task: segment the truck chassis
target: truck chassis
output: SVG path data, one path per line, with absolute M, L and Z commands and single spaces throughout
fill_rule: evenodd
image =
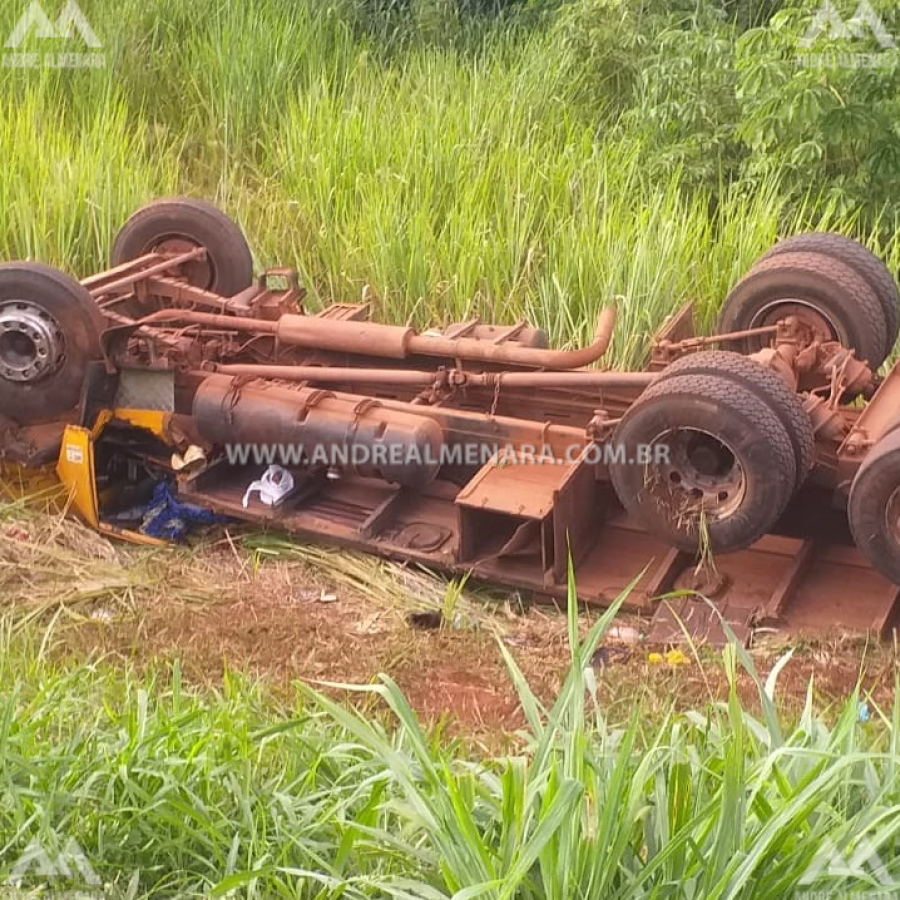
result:
M 150 541 L 135 513 L 160 481 L 171 485 L 179 500 L 229 517 L 502 584 L 548 599 L 565 597 L 571 563 L 580 599 L 605 605 L 630 585 L 625 607 L 653 617 L 652 638 L 723 641 L 728 628 L 744 641 L 761 625 L 794 632 L 859 631 L 890 637 L 900 608 L 900 386 L 897 365 L 880 375 L 900 329 L 900 298 L 892 275 L 865 247 L 841 235 L 804 234 L 782 241 L 759 260 L 725 298 L 716 334 L 697 335 L 690 304 L 674 313 L 654 337 L 644 372 L 597 369 L 613 333 L 615 310 L 600 310 L 594 341 L 580 349 L 550 349 L 545 334 L 524 321 L 502 326 L 471 320 L 428 332 L 370 321 L 368 304 L 337 303 L 308 315 L 296 271 L 277 267 L 254 278 L 248 243 L 234 222 L 205 201 L 175 198 L 152 202 L 129 219 L 115 240 L 111 269 L 78 281 L 39 263 L 0 265 L 0 450 L 6 465 L 39 466 L 54 462 L 77 514 L 100 531 L 129 540 Z M 269 494 L 247 490 L 267 471 Z

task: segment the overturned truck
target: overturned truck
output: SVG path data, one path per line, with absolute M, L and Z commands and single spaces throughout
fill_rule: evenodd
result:
M 235 223 L 207 202 L 174 197 L 154 202 L 133 214 L 115 239 L 110 270 L 78 280 L 42 264 L 17 262 L 0 265 L 0 448 L 6 465 L 53 465 L 72 493 L 72 509 L 96 529 L 131 540 L 153 541 L 142 527 L 142 510 L 163 483 L 179 503 L 318 539 L 482 578 L 551 598 L 565 596 L 570 558 L 581 600 L 603 604 L 642 574 L 627 602 L 632 609 L 654 615 L 655 636 L 664 640 L 684 632 L 720 640 L 723 620 L 744 639 L 760 624 L 796 631 L 838 628 L 889 634 L 896 625 L 900 576 L 900 380 L 896 366 L 880 374 L 900 331 L 900 296 L 887 266 L 862 245 L 838 234 L 802 234 L 781 241 L 759 260 L 725 298 L 715 335 L 696 335 L 690 305 L 673 314 L 654 339 L 645 372 L 596 369 L 611 340 L 615 310 L 601 310 L 593 343 L 579 350 L 550 349 L 545 333 L 524 322 L 503 326 L 471 321 L 420 333 L 406 326 L 370 322 L 367 305 L 339 303 L 307 315 L 296 271 L 270 268 L 255 279 L 247 242 Z

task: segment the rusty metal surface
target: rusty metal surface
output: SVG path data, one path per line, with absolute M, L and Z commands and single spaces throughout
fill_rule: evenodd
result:
M 293 463 L 298 467 L 334 469 L 337 463 L 329 459 L 317 463 L 316 449 L 340 448 L 342 470 L 410 487 L 423 487 L 436 479 L 440 466 L 440 449 L 445 436 L 439 425 L 430 419 L 385 408 L 375 399 L 350 396 L 313 388 L 290 388 L 263 382 L 242 385 L 225 376 L 213 375 L 203 380 L 194 396 L 192 413 L 195 426 L 201 437 L 213 444 L 241 443 L 304 451 L 304 458 Z
M 608 388 L 637 388 L 642 390 L 651 384 L 655 378 L 654 373 L 613 371 L 559 372 L 472 372 L 454 369 L 433 372 L 403 369 L 371 369 L 336 367 L 250 365 L 246 364 L 215 364 L 211 370 L 223 374 L 301 382 L 338 383 L 344 381 L 361 383 L 398 384 L 426 386 L 441 382 L 449 388 L 483 387 L 490 388 L 555 388 L 589 390 Z
M 95 297 L 114 294 L 125 289 L 132 289 L 138 282 L 147 280 L 149 277 L 163 274 L 192 261 L 202 261 L 206 259 L 206 250 L 202 248 L 195 248 L 166 258 L 162 253 L 143 258 L 147 264 L 142 266 L 128 265 L 122 267 L 123 271 L 119 277 L 94 279 L 88 279 L 86 285 Z
M 595 340 L 585 348 L 567 351 L 549 350 L 474 338 L 450 338 L 416 334 L 411 328 L 363 321 L 285 314 L 274 320 L 174 309 L 162 309 L 137 320 L 133 328 L 164 325 L 185 327 L 195 325 L 230 331 L 272 336 L 284 345 L 308 349 L 400 359 L 418 355 L 432 357 L 515 365 L 534 368 L 573 369 L 588 365 L 601 357 L 609 346 L 615 319 L 615 310 L 604 309 L 599 317 Z M 175 294 L 188 297 L 198 289 L 185 286 Z
M 748 644 L 752 636 L 755 610 L 752 606 L 739 605 L 728 600 L 713 602 L 702 596 L 679 596 L 659 600 L 646 641 L 651 645 L 668 645 L 690 643 L 720 645 L 727 642 L 732 635 L 743 644 Z
M 118 379 L 119 402 L 144 408 L 159 407 L 153 385 L 165 384 L 163 406 L 182 426 L 177 444 L 201 442 L 209 461 L 178 476 L 182 498 L 237 518 L 325 541 L 478 577 L 548 598 L 565 599 L 569 557 L 574 563 L 579 596 L 588 603 L 607 604 L 638 578 L 625 606 L 651 619 L 650 639 L 665 644 L 692 638 L 719 644 L 729 630 L 746 642 L 760 626 L 792 634 L 836 630 L 891 635 L 899 623 L 898 588 L 875 571 L 853 543 L 842 506 L 852 478 L 876 440 L 900 422 L 900 368 L 882 378 L 825 335 L 801 309 L 764 327 L 724 335 L 696 336 L 690 304 L 673 314 L 655 338 L 647 373 L 589 370 L 610 345 L 615 313 L 602 311 L 594 341 L 584 349 L 562 351 L 544 348 L 542 333 L 523 322 L 501 326 L 474 319 L 435 333 L 370 322 L 367 303 L 334 305 L 313 316 L 302 311 L 304 292 L 293 269 L 272 269 L 235 297 L 221 297 L 189 283 L 188 268 L 206 257 L 203 247 L 170 247 L 82 280 L 110 326 L 100 341 L 109 378 Z M 624 511 L 610 486 L 606 461 L 590 454 L 607 446 L 616 424 L 667 365 L 682 355 L 741 342 L 750 336 L 764 346 L 752 356 L 803 395 L 815 436 L 815 471 L 771 532 L 748 548 L 703 561 L 657 541 Z M 232 443 L 396 449 L 423 457 L 421 466 L 367 461 L 332 466 L 299 457 L 291 467 L 297 488 L 276 508 L 244 497 L 247 485 L 261 476 L 264 463 L 229 464 L 222 449 Z M 0 447 L 9 459 L 46 457 L 64 422 L 37 433 L 0 419 Z M 446 460 L 462 447 L 484 450 L 487 458 Z M 862 410 L 849 402 L 857 395 L 867 400 Z
M 54 461 L 58 455 L 65 423 L 55 422 L 21 426 L 0 415 L 0 460 L 6 460 L 17 465 L 26 466 L 41 466 Z

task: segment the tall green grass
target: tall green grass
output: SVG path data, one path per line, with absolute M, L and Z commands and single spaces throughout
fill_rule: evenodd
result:
M 402 40 L 394 40 L 370 3 L 348 0 L 327 4 L 262 0 L 251 5 L 209 0 L 165 0 L 152 6 L 132 0 L 87 0 L 81 5 L 103 44 L 108 67 L 98 70 L 0 70 L 0 254 L 5 257 L 38 257 L 82 274 L 105 264 L 114 232 L 136 205 L 162 193 L 185 192 L 215 199 L 242 221 L 260 264 L 297 264 L 318 302 L 358 298 L 366 284 L 379 300 L 379 316 L 423 324 L 475 315 L 507 322 L 526 315 L 563 344 L 587 341 L 602 304 L 617 303 L 622 319 L 610 362 L 637 364 L 649 331 L 682 302 L 694 298 L 708 321 L 731 284 L 779 234 L 822 224 L 854 232 L 854 221 L 830 215 L 812 192 L 806 208 L 784 202 L 776 175 L 762 184 L 737 182 L 715 193 L 692 188 L 677 165 L 648 164 L 655 150 L 640 127 L 609 128 L 607 101 L 598 95 L 595 118 L 586 113 L 585 85 L 572 78 L 570 35 L 563 27 L 528 28 L 502 17 L 473 24 L 447 3 L 418 3 Z M 14 2 L 0 8 L 0 35 L 10 32 L 21 10 Z M 894 264 L 900 261 L 900 243 L 877 245 Z M 82 49 L 72 40 L 49 49 Z M 24 50 L 49 48 L 33 39 Z
M 34 646 L 3 633 L 0 674 L 0 884 L 28 843 L 37 838 L 53 856 L 74 838 L 102 880 L 108 897 L 365 897 L 548 900 L 579 898 L 785 898 L 799 889 L 833 892 L 880 887 L 866 882 L 874 869 L 860 857 L 866 877 L 826 871 L 805 885 L 823 847 L 841 857 L 878 855 L 892 883 L 900 877 L 900 745 L 900 703 L 861 724 L 856 693 L 827 725 L 810 698 L 797 722 L 787 727 L 777 715 L 777 671 L 763 682 L 742 650 L 728 649 L 721 660 L 732 687 L 726 703 L 644 722 L 639 709 L 624 723 L 609 722 L 599 704 L 590 660 L 614 612 L 609 613 L 579 642 L 574 592 L 569 607 L 571 666 L 553 705 L 543 708 L 507 651 L 503 650 L 527 721 L 517 755 L 488 759 L 469 756 L 457 745 L 441 745 L 422 728 L 400 690 L 388 679 L 358 689 L 381 700 L 383 713 L 365 714 L 301 685 L 292 705 L 278 704 L 260 684 L 228 671 L 218 692 L 200 691 L 185 684 L 178 664 L 141 677 L 101 661 L 75 670 L 54 665 Z M 743 668 L 756 684 L 757 715 L 739 701 L 736 677 Z
M 0 70 L 0 256 L 39 258 L 81 274 L 105 265 L 116 228 L 139 203 L 176 190 L 216 199 L 243 223 L 260 263 L 295 263 L 318 301 L 355 298 L 369 284 L 384 318 L 447 321 L 474 314 L 506 321 L 525 314 L 563 343 L 586 341 L 600 305 L 616 302 L 621 320 L 611 361 L 636 363 L 652 328 L 683 301 L 694 298 L 707 321 L 732 282 L 778 234 L 816 226 L 861 233 L 855 218 L 835 215 L 811 187 L 806 206 L 786 203 L 775 172 L 764 183 L 737 181 L 711 193 L 656 157 L 643 128 L 609 127 L 609 98 L 598 96 L 592 119 L 589 82 L 575 84 L 559 31 L 503 20 L 467 22 L 442 0 L 419 0 L 410 22 L 372 20 L 373 3 L 194 0 L 83 0 L 81 5 L 104 45 L 106 70 Z M 77 668 L 53 663 L 32 629 L 0 633 L 0 884 L 32 837 L 54 852 L 74 837 L 115 896 L 499 898 L 779 898 L 791 895 L 826 839 L 849 857 L 867 840 L 898 879 L 900 704 L 861 724 L 856 694 L 827 724 L 810 699 L 798 721 L 787 727 L 777 715 L 777 677 L 759 680 L 748 657 L 732 649 L 721 659 L 733 686 L 727 704 L 644 722 L 639 708 L 626 723 L 607 721 L 589 663 L 609 616 L 579 643 L 571 604 L 571 669 L 553 706 L 543 709 L 510 656 L 507 663 L 527 720 L 519 756 L 478 760 L 424 732 L 398 688 L 388 680 L 358 689 L 381 701 L 385 719 L 376 721 L 303 686 L 286 706 L 244 676 L 227 671 L 218 693 L 184 685 L 178 664 L 147 676 L 99 660 Z M 886 229 L 862 233 L 896 268 L 900 245 Z M 741 667 L 754 679 L 760 715 L 740 704 L 736 684 Z M 0 43 L 25 7 L 14 2 L 0 6 Z M 836 875 L 816 889 L 859 889 L 852 879 Z
M 146 156 L 140 134 L 131 129 L 129 116 L 121 101 L 111 102 L 79 116 L 75 122 L 60 118 L 55 103 L 38 89 L 31 88 L 0 117 L 0 144 L 4 161 L 0 178 L 0 257 L 38 259 L 82 275 L 108 258 L 110 237 L 120 225 L 122 212 L 172 184 L 178 158 Z

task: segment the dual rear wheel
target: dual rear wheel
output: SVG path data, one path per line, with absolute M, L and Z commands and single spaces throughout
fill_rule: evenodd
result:
M 729 294 L 719 319 L 720 333 L 768 325 L 787 315 L 795 315 L 809 326 L 817 340 L 837 340 L 876 370 L 891 355 L 900 331 L 900 293 L 895 279 L 885 264 L 868 248 L 847 236 L 825 233 L 808 233 L 787 238 L 766 252 Z M 888 433 L 872 448 L 852 481 L 847 507 L 848 523 L 855 543 L 878 571 L 900 586 L 900 429 Z M 759 340 L 749 339 L 740 345 L 744 353 L 759 349 Z
M 650 531 L 667 544 L 689 552 L 715 551 L 725 553 L 748 547 L 773 527 L 812 468 L 814 457 L 813 429 L 800 399 L 777 374 L 753 360 L 727 350 L 695 353 L 673 363 L 624 415 L 612 439 L 625 448 L 624 461 L 611 466 L 610 475 L 617 494 L 624 506 Z
M 836 341 L 853 350 L 874 369 L 879 368 L 892 352 L 900 331 L 900 297 L 896 283 L 889 269 L 875 254 L 859 242 L 843 235 L 824 233 L 794 235 L 778 243 L 761 257 L 731 291 L 723 304 L 718 323 L 719 334 L 769 326 L 789 316 L 794 316 L 807 326 L 813 338 L 820 341 Z M 747 337 L 736 345 L 741 352 L 752 353 L 768 343 L 764 337 Z
M 814 458 L 813 430 L 799 397 L 782 382 L 780 389 L 766 383 L 779 376 L 741 355 L 710 352 L 687 357 L 670 367 L 625 414 L 612 439 L 626 447 L 628 461 L 610 466 L 611 479 L 620 501 L 647 529 L 666 544 L 699 556 L 708 551 L 726 553 L 747 548 L 774 527 L 805 479 Z M 900 585 L 900 426 L 889 432 L 872 448 L 852 482 L 847 509 L 851 537 L 875 569 L 896 585 Z M 638 457 L 649 461 L 641 466 L 633 463 Z
M 777 373 L 744 356 L 768 345 L 767 335 L 744 338 L 736 343 L 741 352 L 717 351 L 694 353 L 673 363 L 624 415 L 612 439 L 626 447 L 625 462 L 611 465 L 610 476 L 622 504 L 649 530 L 667 544 L 689 552 L 732 552 L 751 545 L 775 525 L 815 464 L 814 433 L 802 400 Z M 900 296 L 888 267 L 863 245 L 842 235 L 815 233 L 788 238 L 763 255 L 727 296 L 719 320 L 719 333 L 742 331 L 773 325 L 791 315 L 801 321 L 816 341 L 839 341 L 877 369 L 891 353 L 900 329 Z M 875 450 L 858 473 L 847 511 L 855 540 L 878 568 L 900 585 L 900 435 Z M 639 466 L 635 459 L 651 460 Z

